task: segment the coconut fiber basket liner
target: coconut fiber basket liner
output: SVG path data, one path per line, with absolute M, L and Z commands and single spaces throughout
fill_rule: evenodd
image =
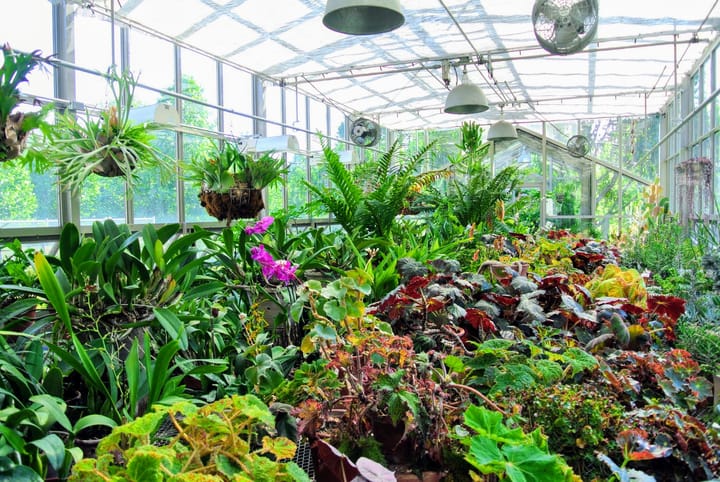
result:
M 226 220 L 228 227 L 234 219 L 253 218 L 264 208 L 264 204 L 261 190 L 249 188 L 233 188 L 226 193 L 220 193 L 203 189 L 199 195 L 201 205 L 206 209 L 207 213 L 221 221 Z

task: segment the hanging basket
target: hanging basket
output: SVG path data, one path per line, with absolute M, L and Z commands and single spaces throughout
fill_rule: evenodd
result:
M 221 221 L 226 220 L 228 227 L 234 219 L 255 218 L 264 207 L 261 190 L 237 184 L 226 193 L 220 193 L 206 189 L 202 189 L 199 195 L 201 205 L 206 209 L 207 213 Z
M 105 155 L 99 164 L 93 167 L 92 172 L 97 175 L 104 177 L 116 177 L 125 176 L 126 174 L 118 162 L 124 163 L 126 155 L 126 153 L 117 148 L 113 148 L 106 151 Z M 127 165 L 131 171 L 134 170 L 137 163 L 135 155 L 131 155 Z
M 4 124 L 0 123 L 0 157 L 0 162 L 11 160 L 19 156 L 25 148 L 28 133 L 22 130 L 23 120 L 26 114 L 18 112 L 8 116 Z

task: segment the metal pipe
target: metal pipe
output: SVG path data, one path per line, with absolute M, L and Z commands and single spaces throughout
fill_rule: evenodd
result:
M 401 62 L 367 65 L 369 66 L 353 66 L 341 69 L 310 73 L 300 73 L 295 76 L 297 83 L 305 83 L 345 79 L 364 76 L 383 75 L 390 73 L 399 73 L 425 69 L 429 68 L 438 69 L 442 67 L 442 63 L 428 66 L 423 62 L 439 62 L 453 60 L 452 66 L 460 66 L 479 63 L 472 60 L 473 56 L 466 56 L 427 58 Z M 584 49 L 581 53 L 590 53 L 670 45 L 676 45 L 676 40 L 650 43 L 588 49 Z M 536 59 L 558 56 L 548 53 L 534 55 L 499 57 L 493 57 L 493 61 L 508 61 Z M 710 40 L 693 37 L 679 42 L 684 43 L 710 42 Z M 377 71 L 365 73 L 353 73 L 354 70 L 381 69 Z M 281 80 L 281 85 L 294 85 L 294 82 L 289 81 L 285 78 Z M 351 72 L 351 74 L 328 76 L 328 73 L 339 73 L 341 72 Z M 396 66 L 409 65 L 409 67 L 391 68 Z M 423 66 L 414 66 L 419 63 Z M 316 76 L 318 78 L 310 78 Z

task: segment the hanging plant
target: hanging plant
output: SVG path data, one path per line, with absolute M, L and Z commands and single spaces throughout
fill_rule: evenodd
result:
M 25 148 L 28 132 L 40 126 L 49 108 L 49 105 L 37 112 L 15 112 L 16 108 L 21 101 L 18 87 L 22 82 L 27 82 L 27 74 L 47 60 L 39 55 L 40 51 L 36 50 L 31 53 L 21 53 L 13 50 L 6 44 L 2 47 L 3 63 L 0 69 L 0 162 L 4 162 L 18 157 Z
M 200 155 L 184 166 L 185 179 L 194 183 L 200 188 L 199 196 L 201 204 L 210 215 L 220 220 L 227 220 L 227 226 L 235 219 L 254 218 L 264 207 L 262 189 L 271 185 L 284 182 L 283 175 L 287 172 L 283 158 L 275 158 L 268 152 L 257 158 L 241 149 L 237 143 L 226 141 L 222 145 Z
M 162 129 L 162 125 L 150 122 L 136 123 L 130 119 L 130 114 L 137 78 L 127 71 L 119 74 L 112 70 L 108 73 L 108 82 L 113 95 L 112 103 L 95 117 L 87 111 L 84 117 L 77 117 L 75 112 L 67 110 L 58 115 L 55 124 L 46 132 L 47 141 L 32 154 L 37 157 L 44 160 L 46 164 L 54 166 L 61 184 L 75 192 L 79 189 L 85 179 L 92 174 L 107 177 L 115 177 L 124 176 L 132 189 L 135 183 L 138 169 L 143 168 L 160 167 L 161 174 L 169 176 L 174 170 L 174 161 L 168 156 L 159 151 L 151 142 L 154 138 L 152 131 Z

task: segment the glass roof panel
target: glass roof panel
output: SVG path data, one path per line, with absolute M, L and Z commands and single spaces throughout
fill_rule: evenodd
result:
M 492 108 L 474 119 L 497 119 L 501 105 L 514 119 L 530 122 L 622 115 L 640 115 L 659 110 L 673 93 L 676 78 L 680 79 L 691 70 L 709 44 L 715 41 L 720 20 L 720 4 L 714 0 L 695 0 L 683 2 L 660 2 L 653 0 L 600 0 L 597 36 L 584 51 L 565 56 L 553 55 L 541 48 L 534 34 L 531 16 L 534 0 L 402 0 L 405 24 L 391 33 L 355 37 L 331 31 L 321 24 L 326 2 L 319 0 L 174 0 L 93 0 L 96 10 L 109 16 L 114 4 L 119 6 L 115 19 L 174 38 L 215 56 L 223 57 L 274 82 L 293 84 L 298 78 L 301 93 L 336 106 L 349 113 L 371 115 L 388 128 L 407 129 L 434 127 L 455 127 L 468 117 L 442 114 L 445 97 L 467 63 L 471 80 L 481 85 Z M 446 85 L 441 67 L 444 60 L 452 65 Z M 83 4 L 89 0 L 71 0 Z

